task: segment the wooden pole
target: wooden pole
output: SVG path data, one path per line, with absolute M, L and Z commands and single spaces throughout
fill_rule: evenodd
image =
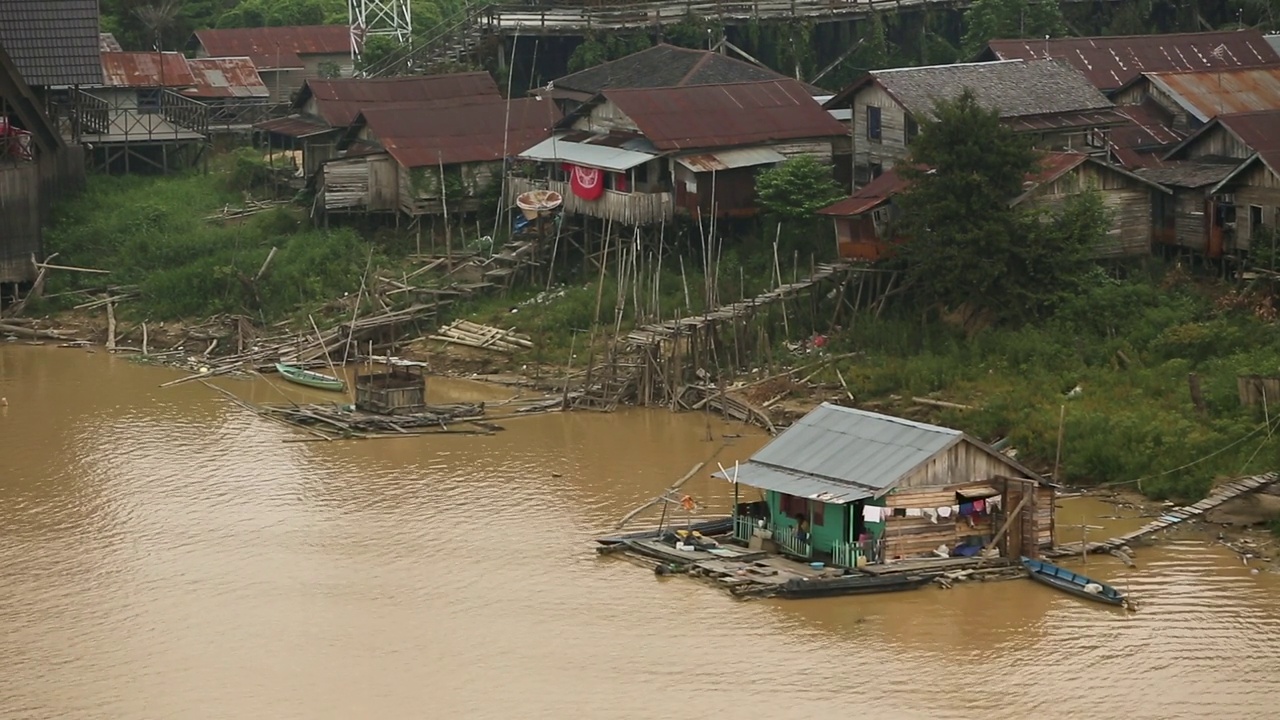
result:
M 1059 482 L 1060 463 L 1064 438 L 1065 426 L 1065 403 L 1060 406 L 1060 419 L 1057 442 L 1057 447 L 1053 472 L 1053 478 L 1055 482 Z
M 623 527 L 637 515 L 645 510 L 662 501 L 671 493 L 679 489 L 700 470 L 706 465 L 708 461 L 704 461 L 697 464 L 689 471 L 660 495 L 633 510 L 623 517 L 614 528 L 619 529 Z
M 446 251 L 446 269 L 452 274 L 453 268 L 451 233 L 451 223 L 450 225 L 447 204 L 447 194 L 444 167 L 442 161 L 442 156 L 438 151 L 438 158 L 440 178 L 440 194 L 442 206 L 442 212 L 445 225 Z
M 309 314 L 308 318 L 317 338 L 317 341 L 324 352 L 324 356 L 328 364 L 331 374 L 335 378 L 340 379 L 337 373 L 332 360 L 331 354 L 327 351 L 325 342 L 322 334 L 319 330 L 313 316 Z
M 142 335 L 142 354 L 144 357 L 148 355 L 148 330 L 146 322 L 141 323 Z
M 116 321 L 114 309 L 114 301 L 109 301 L 106 305 L 107 320 L 108 326 L 108 335 L 106 345 L 107 351 L 114 351 L 116 348 Z

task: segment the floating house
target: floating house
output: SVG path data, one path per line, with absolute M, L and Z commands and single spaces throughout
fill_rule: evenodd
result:
M 1172 198 L 1172 191 L 1156 182 L 1090 155 L 1079 153 L 1045 153 L 1041 161 L 1041 171 L 1026 177 L 1023 193 L 1010 201 L 1012 205 L 1026 205 L 1049 210 L 1059 209 L 1073 196 L 1090 189 L 1097 190 L 1110 213 L 1112 225 L 1107 237 L 1093 252 L 1094 258 L 1103 259 L 1145 256 L 1150 253 L 1153 241 L 1153 220 Z M 818 212 L 833 218 L 837 239 L 837 250 L 842 258 L 875 263 L 893 254 L 895 246 L 907 241 L 898 228 L 899 212 L 895 197 L 906 189 L 907 183 L 897 171 L 891 169 L 851 196 Z
M 1055 486 L 1004 454 L 960 431 L 825 403 L 791 426 L 748 460 L 715 476 L 735 482 L 734 538 L 746 544 L 772 542 L 783 555 L 849 568 L 921 557 L 972 556 L 989 547 L 998 547 L 1005 557 L 1037 556 L 1040 548 L 1054 544 Z
M 375 372 L 371 366 L 369 372 L 357 374 L 355 386 L 355 405 L 358 410 L 385 415 L 403 415 L 423 413 L 427 411 L 426 397 L 425 364 L 411 361 L 392 360 Z
M 1145 72 L 1214 71 L 1273 65 L 1280 65 L 1280 56 L 1259 30 L 1234 29 L 1208 32 L 1117 36 L 1074 37 L 1042 39 L 999 39 L 990 41 L 974 61 L 1058 59 L 1075 67 L 1096 87 L 1107 93 L 1113 92 Z
M 827 109 L 851 109 L 850 125 L 854 182 L 858 188 L 907 157 L 922 120 L 930 118 L 938 100 L 958 97 L 965 88 L 971 89 L 980 105 L 998 111 L 1003 122 L 1015 131 L 1032 137 L 1037 148 L 1048 151 L 1071 151 L 1105 155 L 1108 149 L 1110 129 L 1131 122 L 1075 68 L 1056 60 L 1000 61 L 871 71 L 826 102 Z
M 307 79 L 351 77 L 354 73 L 352 28 L 345 25 L 320 25 L 214 29 L 197 30 L 191 41 L 194 57 L 247 57 L 251 59 L 270 91 L 270 100 L 276 104 L 288 104 Z
M 533 163 L 532 169 L 509 182 L 511 198 L 535 189 L 552 189 L 564 197 L 564 211 L 632 226 L 655 225 L 672 218 L 677 212 L 691 216 L 745 217 L 756 214 L 755 173 L 792 157 L 808 155 L 830 163 L 835 145 L 843 140 L 846 130 L 814 100 L 807 87 L 792 79 L 648 89 L 605 89 L 562 119 L 552 137 L 519 153 L 518 158 Z
M 392 104 L 408 104 L 477 98 L 487 100 L 501 100 L 501 94 L 488 72 L 470 72 L 444 75 L 372 78 L 313 79 L 305 82 L 292 104 L 290 113 L 285 117 L 258 123 L 255 128 L 266 133 L 272 145 L 300 152 L 300 175 L 311 178 L 324 162 L 337 155 L 337 145 L 363 109 Z

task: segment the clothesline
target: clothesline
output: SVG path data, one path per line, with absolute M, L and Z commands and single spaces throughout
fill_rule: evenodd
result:
M 953 516 L 962 517 L 988 513 L 991 509 L 1001 507 L 1002 499 L 999 495 L 969 502 L 937 507 L 893 508 L 865 505 L 863 511 L 863 522 L 880 523 L 891 517 L 901 517 L 924 518 L 936 523 L 939 518 L 946 519 Z

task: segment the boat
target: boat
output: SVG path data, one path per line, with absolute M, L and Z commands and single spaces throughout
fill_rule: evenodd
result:
M 863 574 L 847 574 L 842 576 L 791 579 L 769 594 L 780 598 L 797 599 L 896 592 L 917 589 L 931 582 L 933 577 L 928 575 L 888 574 L 881 575 Z
M 1025 557 L 1021 557 L 1022 564 L 1029 572 L 1031 579 L 1079 597 L 1093 601 L 1116 606 L 1129 607 L 1129 602 L 1125 594 L 1110 585 L 1095 580 L 1050 563 Z
M 279 374 L 286 380 L 293 383 L 317 389 L 340 392 L 344 391 L 346 387 L 345 381 L 338 378 L 284 363 L 276 363 L 275 367 Z
M 694 523 L 686 528 L 678 524 L 669 525 L 664 528 L 653 528 L 626 533 L 596 538 L 596 542 L 603 546 L 621 545 L 625 539 L 659 539 L 665 530 L 682 530 L 687 529 L 708 537 L 726 535 L 733 531 L 733 518 L 728 516 L 710 518 Z

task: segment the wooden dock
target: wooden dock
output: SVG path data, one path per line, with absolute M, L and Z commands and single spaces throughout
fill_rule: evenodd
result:
M 625 342 L 633 347 L 653 347 L 677 337 L 702 328 L 707 325 L 749 316 L 757 309 L 777 302 L 792 299 L 837 274 L 851 267 L 851 263 L 842 260 L 831 263 L 823 263 L 816 266 L 812 274 L 795 282 L 785 283 L 752 298 L 742 300 L 718 307 L 700 314 L 643 326 L 632 331 L 625 338 Z
M 1232 481 L 1219 486 L 1208 497 L 1192 505 L 1174 509 L 1136 530 L 1110 539 L 1088 543 L 1088 552 L 1111 552 L 1122 548 L 1135 540 L 1194 518 L 1233 499 L 1256 491 L 1280 480 L 1280 473 L 1270 472 Z M 1058 558 L 1082 554 L 1082 545 L 1078 542 L 1055 547 L 1042 553 L 1046 558 Z

